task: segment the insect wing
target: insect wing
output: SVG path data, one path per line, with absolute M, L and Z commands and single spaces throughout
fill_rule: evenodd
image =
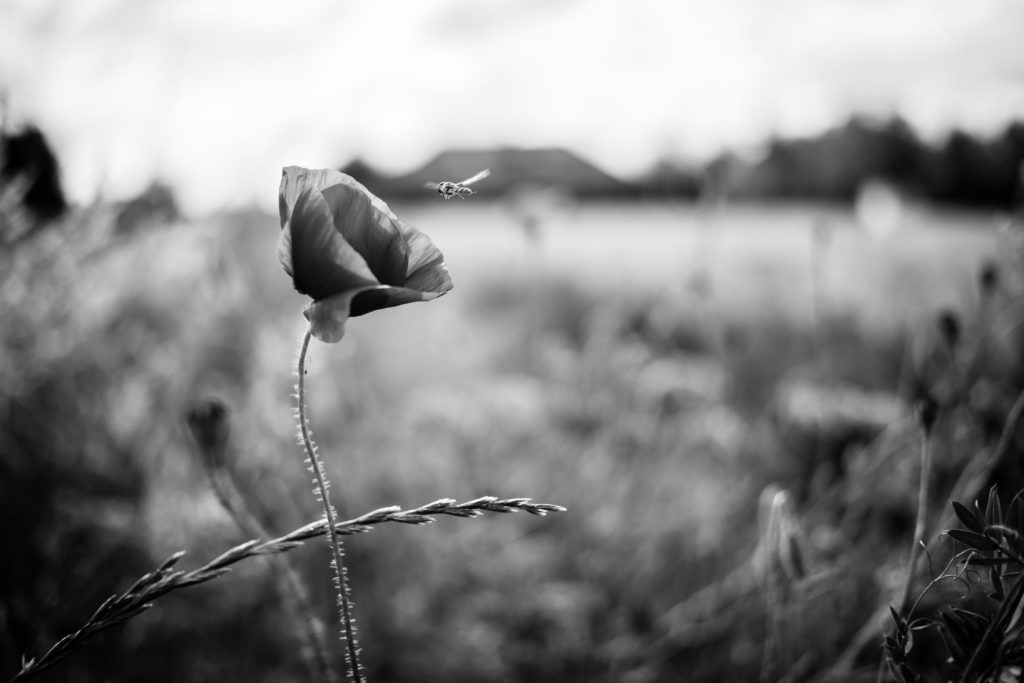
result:
M 489 176 L 490 174 L 490 169 L 484 169 L 478 173 L 464 180 L 457 183 L 458 185 L 467 186 L 477 182 Z

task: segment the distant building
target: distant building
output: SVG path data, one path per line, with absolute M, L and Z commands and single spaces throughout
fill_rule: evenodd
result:
M 428 183 L 443 181 L 460 181 L 486 168 L 491 169 L 491 176 L 473 187 L 483 196 L 496 196 L 525 187 L 552 189 L 567 196 L 588 197 L 629 194 L 634 190 L 630 185 L 609 175 L 571 152 L 560 148 L 517 149 L 511 148 L 452 150 L 442 152 L 416 171 L 400 176 L 390 177 L 382 175 L 359 159 L 341 169 L 367 186 L 370 190 L 388 197 L 401 196 L 429 197 Z
M 180 220 L 181 214 L 173 190 L 170 186 L 154 181 L 142 192 L 134 198 L 117 204 L 115 223 L 115 234 L 125 235 L 142 230 L 150 226 L 164 224 Z

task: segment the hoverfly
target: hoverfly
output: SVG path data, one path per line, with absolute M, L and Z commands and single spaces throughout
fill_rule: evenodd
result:
M 484 170 L 464 180 L 457 182 L 444 181 L 437 183 L 430 182 L 424 186 L 430 189 L 435 189 L 445 200 L 455 197 L 463 198 L 468 195 L 477 193 L 472 189 L 469 186 L 489 176 L 491 171 L 485 168 Z

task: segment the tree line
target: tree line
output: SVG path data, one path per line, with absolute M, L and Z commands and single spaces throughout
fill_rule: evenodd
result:
M 985 138 L 956 129 L 938 142 L 926 142 L 901 118 L 882 121 L 856 118 L 814 137 L 796 138 L 773 137 L 759 156 L 748 156 L 726 151 L 706 164 L 695 168 L 663 162 L 638 183 L 644 194 L 661 193 L 689 196 L 725 195 L 735 197 L 850 201 L 868 181 L 885 181 L 909 195 L 934 202 L 975 207 L 1010 208 L 1024 203 L 1024 122 L 1013 122 L 997 135 Z

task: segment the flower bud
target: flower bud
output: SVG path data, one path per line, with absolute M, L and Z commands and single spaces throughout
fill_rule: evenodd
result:
M 954 311 L 947 309 L 940 312 L 937 318 L 936 323 L 943 340 L 950 350 L 955 349 L 960 338 L 961 328 L 959 317 Z
M 938 415 L 939 407 L 937 402 L 931 395 L 926 393 L 917 403 L 917 411 L 920 424 L 926 433 L 930 433 Z
M 222 468 L 226 463 L 227 447 L 230 429 L 230 411 L 223 402 L 215 398 L 206 398 L 193 402 L 186 415 L 186 422 L 197 445 L 204 465 L 210 469 Z
M 989 296 L 995 292 L 999 285 L 999 269 L 997 264 L 992 261 L 986 261 L 979 272 L 979 286 L 983 296 Z

